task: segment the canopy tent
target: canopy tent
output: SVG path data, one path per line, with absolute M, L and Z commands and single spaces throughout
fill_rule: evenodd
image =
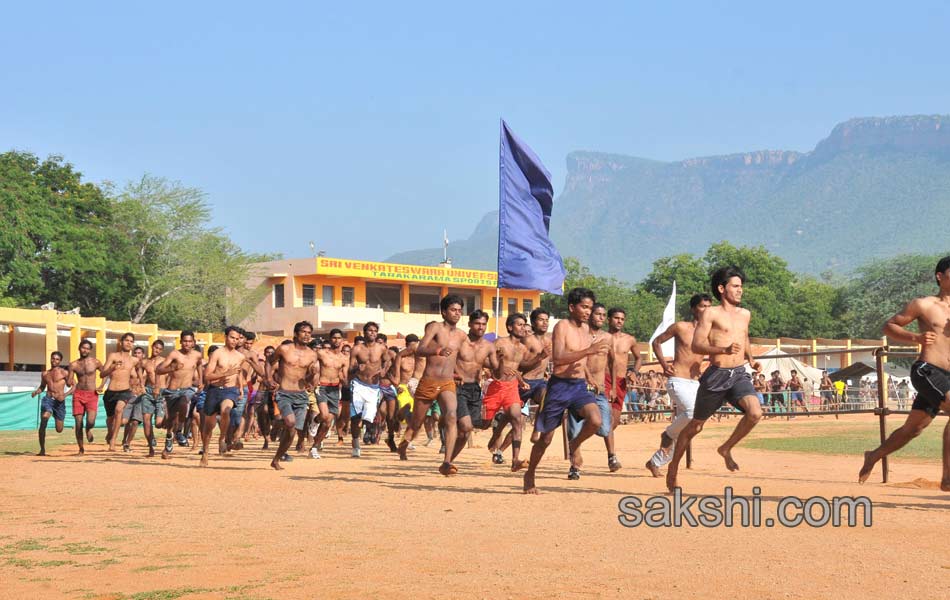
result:
M 872 380 L 877 380 L 876 365 L 866 361 L 858 361 L 845 368 L 839 370 L 829 375 L 832 381 L 851 381 L 856 382 L 866 377 Z M 894 378 L 903 379 L 909 377 L 909 370 L 894 363 L 884 363 L 884 369 L 885 373 Z
M 787 354 L 778 349 L 772 349 L 763 356 L 757 359 L 761 366 L 761 371 L 768 379 L 773 371 L 778 370 L 783 380 L 788 381 L 792 370 L 796 370 L 803 382 L 807 381 L 813 385 L 805 388 L 812 387 L 816 390 L 821 382 L 822 370 L 810 366 L 792 357 L 787 356 Z

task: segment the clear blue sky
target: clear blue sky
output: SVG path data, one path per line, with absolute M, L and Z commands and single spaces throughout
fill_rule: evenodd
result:
M 564 184 L 566 155 L 572 150 L 596 150 L 667 160 L 759 149 L 809 150 L 838 123 L 854 116 L 950 113 L 950 80 L 946 76 L 950 9 L 946 3 L 709 3 L 478 2 L 474 3 L 235 3 L 18 3 L 5 6 L 0 26 L 0 148 L 63 155 L 91 180 L 124 183 L 148 172 L 203 189 L 214 208 L 214 220 L 248 250 L 307 257 L 310 239 L 331 255 L 379 259 L 401 250 L 440 245 L 444 225 L 451 239 L 467 238 L 479 217 L 497 206 L 498 118 L 503 117 L 549 166 L 557 194 Z

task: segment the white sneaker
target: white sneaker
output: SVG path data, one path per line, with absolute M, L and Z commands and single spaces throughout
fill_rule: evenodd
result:
M 321 457 L 319 453 L 317 448 L 313 447 L 310 451 L 310 457 L 313 459 L 320 459 Z
M 409 450 L 416 450 L 416 448 L 412 442 L 410 442 L 407 448 Z
M 360 448 L 354 448 L 353 447 L 351 456 L 356 458 L 360 458 L 361 454 Z
M 309 432 L 311 437 L 316 437 L 319 427 L 318 423 L 314 423 L 309 426 Z

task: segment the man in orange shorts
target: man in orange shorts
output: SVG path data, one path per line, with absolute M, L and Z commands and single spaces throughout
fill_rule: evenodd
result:
M 75 421 L 75 433 L 80 455 L 84 454 L 83 419 L 85 415 L 85 439 L 91 444 L 94 439 L 92 431 L 94 426 L 98 410 L 99 398 L 97 391 L 96 373 L 102 369 L 102 363 L 91 355 L 93 348 L 91 341 L 83 339 L 79 345 L 80 359 L 69 363 L 69 385 L 73 387 L 73 414 Z
M 412 416 L 397 450 L 401 460 L 407 460 L 407 450 L 419 429 L 423 426 L 425 415 L 434 402 L 438 402 L 441 409 L 445 434 L 443 442 L 445 450 L 444 459 L 438 470 L 445 476 L 454 475 L 458 470 L 451 462 L 457 436 L 457 408 L 456 385 L 454 379 L 455 368 L 459 350 L 466 339 L 466 334 L 456 327 L 462 315 L 463 300 L 458 296 L 449 294 L 441 300 L 440 305 L 443 323 L 431 322 L 426 325 L 425 333 L 416 351 L 416 355 L 426 357 L 426 365 L 416 391 Z
M 521 418 L 522 401 L 519 393 L 522 388 L 527 389 L 531 387 L 522 379 L 519 367 L 526 354 L 524 339 L 527 335 L 525 315 L 519 314 L 509 314 L 505 324 L 510 336 L 497 340 L 493 352 L 489 356 L 493 378 L 486 392 L 483 402 L 486 412 L 486 420 L 491 421 L 500 410 L 512 426 L 512 460 L 511 471 L 515 472 L 527 465 L 519 458 L 522 439 L 523 422 Z M 497 440 L 497 435 L 504 429 L 503 425 L 498 428 L 489 444 L 490 449 Z

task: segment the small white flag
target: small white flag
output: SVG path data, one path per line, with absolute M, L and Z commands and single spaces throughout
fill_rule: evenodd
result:
M 664 310 L 662 321 L 650 338 L 650 343 L 669 328 L 676 320 L 676 281 L 673 281 L 671 296 Z M 671 338 L 661 345 L 662 350 L 665 357 L 672 359 L 675 347 L 675 340 Z

